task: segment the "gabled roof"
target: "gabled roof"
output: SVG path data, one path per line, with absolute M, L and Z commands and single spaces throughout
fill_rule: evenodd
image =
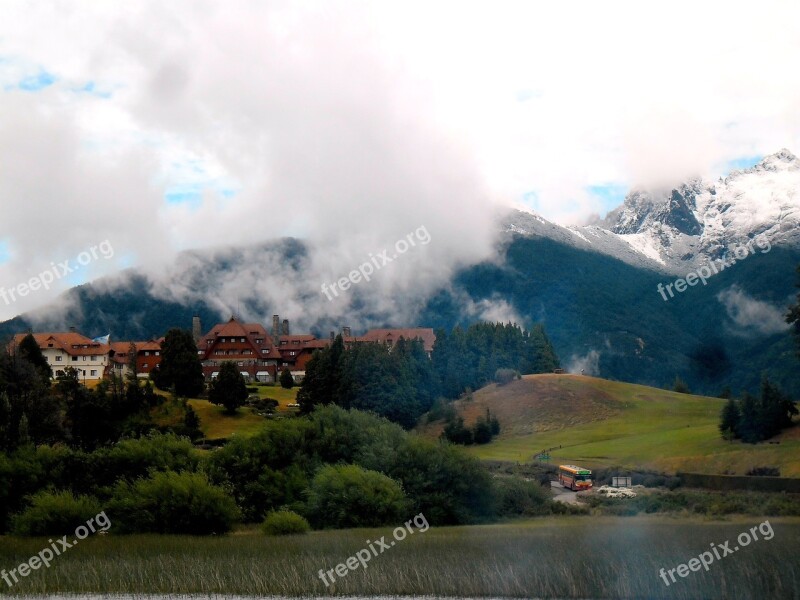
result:
M 71 356 L 91 356 L 104 355 L 109 353 L 111 349 L 109 345 L 93 341 L 89 338 L 75 332 L 45 332 L 32 334 L 34 338 L 42 351 L 51 348 L 59 349 Z M 12 344 L 17 347 L 28 334 L 16 334 L 13 339 Z
M 211 350 L 217 347 L 221 349 L 237 349 L 242 342 L 240 341 L 243 337 L 247 346 L 254 351 L 253 357 L 257 356 L 262 359 L 268 358 L 277 359 L 282 358 L 274 345 L 272 339 L 261 324 L 255 323 L 242 323 L 233 316 L 227 323 L 217 324 L 197 342 L 198 350 L 204 353 L 205 358 L 211 357 Z M 219 338 L 234 338 L 236 342 L 221 342 Z M 263 354 L 263 348 L 269 351 Z M 258 344 L 256 340 L 263 340 Z

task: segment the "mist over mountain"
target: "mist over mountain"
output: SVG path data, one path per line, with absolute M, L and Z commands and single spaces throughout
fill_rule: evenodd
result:
M 207 328 L 232 314 L 269 324 L 273 313 L 290 319 L 294 332 L 310 331 L 322 336 L 345 325 L 357 330 L 383 326 L 423 325 L 448 328 L 482 319 L 543 324 L 561 358 L 570 370 L 666 387 L 679 375 L 697 391 L 716 393 L 727 384 L 735 390 L 755 388 L 764 371 L 795 394 L 800 394 L 790 336 L 783 318 L 794 291 L 794 271 L 800 259 L 800 160 L 784 149 L 748 169 L 733 172 L 713 183 L 697 178 L 665 190 L 631 190 L 624 203 L 595 225 L 562 227 L 532 213 L 513 211 L 499 215 L 494 225 L 494 250 L 460 260 L 453 246 L 436 251 L 436 227 L 431 227 L 429 244 L 418 244 L 374 274 L 330 301 L 321 291 L 321 285 L 348 273 L 320 267 L 321 248 L 315 240 L 281 239 L 262 243 L 185 252 L 159 273 L 132 270 L 70 290 L 51 306 L 0 324 L 1 334 L 75 326 L 88 335 L 112 334 L 113 339 L 146 338 L 161 335 L 171 326 L 189 327 L 192 314 L 200 314 Z M 716 260 L 734 260 L 735 249 L 757 239 L 762 241 L 749 255 L 701 283 L 665 300 L 658 289 Z M 375 239 L 376 253 L 395 244 Z M 352 254 L 351 270 L 368 258 Z

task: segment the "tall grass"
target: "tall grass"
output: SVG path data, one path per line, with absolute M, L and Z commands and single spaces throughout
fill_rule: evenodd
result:
M 774 539 L 757 541 L 711 565 L 710 571 L 693 573 L 667 588 L 657 574 L 660 568 L 673 568 L 708 549 L 710 544 L 731 540 L 757 522 L 753 519 L 720 523 L 688 519 L 646 518 L 627 519 L 564 517 L 501 525 L 433 528 L 424 533 L 417 532 L 369 562 L 367 570 L 357 569 L 327 589 L 317 576 L 319 569 L 329 570 L 365 546 L 365 541 L 391 535 L 390 528 L 323 532 L 280 538 L 265 537 L 251 530 L 224 537 L 142 536 L 109 536 L 90 538 L 57 559 L 49 569 L 35 571 L 9 592 L 13 594 L 81 593 L 207 593 L 263 595 L 383 595 L 490 596 L 557 598 L 796 598 L 800 583 L 800 519 L 773 519 Z M 12 568 L 44 547 L 47 540 L 0 538 L 0 568 Z

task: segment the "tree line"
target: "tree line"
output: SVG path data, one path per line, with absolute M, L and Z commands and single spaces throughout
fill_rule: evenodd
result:
M 723 437 L 727 439 L 739 439 L 747 443 L 756 443 L 770 438 L 778 434 L 782 430 L 792 425 L 792 416 L 799 414 L 794 401 L 764 376 L 761 386 L 760 396 L 756 397 L 746 391 L 740 400 L 729 398 L 721 411 L 719 429 Z
M 492 381 L 498 370 L 507 369 L 525 374 L 551 372 L 559 366 L 558 358 L 542 327 L 538 325 L 528 331 L 515 324 L 477 323 L 465 329 L 456 326 L 450 333 L 437 329 L 431 358 L 425 351 L 421 340 L 398 340 L 391 348 L 382 344 L 355 344 L 346 348 L 342 336 L 337 336 L 330 346 L 318 351 L 306 366 L 306 374 L 297 397 L 302 413 L 309 414 L 316 406 L 330 404 L 373 412 L 407 428 L 413 427 L 421 415 L 429 411 L 438 398 L 453 399 L 472 389 L 477 389 Z

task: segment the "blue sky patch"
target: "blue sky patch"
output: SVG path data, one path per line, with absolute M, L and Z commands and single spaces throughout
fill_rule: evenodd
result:
M 0 241 L 0 265 L 1 265 L 7 262 L 11 259 L 11 253 L 10 248 L 8 243 L 4 241 Z
M 625 197 L 628 192 L 628 187 L 617 183 L 606 184 L 589 186 L 587 189 L 588 193 L 600 200 L 604 211 L 609 211 L 615 208 L 624 202 Z
M 763 156 L 757 155 L 747 156 L 737 158 L 726 163 L 726 171 L 741 170 L 751 168 L 760 162 L 763 158 Z
M 522 202 L 531 209 L 535 211 L 539 211 L 539 197 L 537 192 L 533 191 L 529 191 L 522 194 Z
M 84 85 L 74 88 L 75 92 L 89 95 L 100 98 L 107 99 L 112 96 L 112 92 L 106 89 L 99 88 L 95 81 L 87 81 Z
M 26 77 L 20 80 L 17 87 L 22 90 L 32 92 L 38 91 L 53 85 L 58 79 L 56 76 L 42 69 L 38 74 Z

